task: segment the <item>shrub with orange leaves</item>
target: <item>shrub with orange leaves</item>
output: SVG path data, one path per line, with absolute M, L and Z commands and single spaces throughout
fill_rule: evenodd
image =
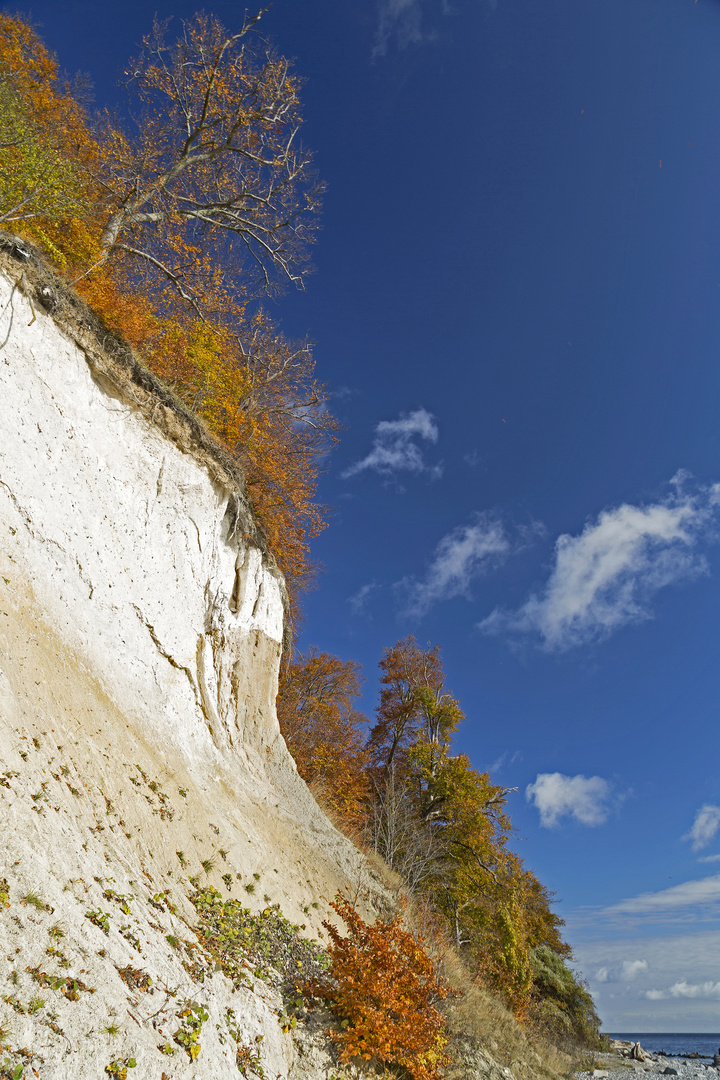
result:
M 343 1030 L 332 1035 L 341 1048 L 340 1060 L 345 1062 L 355 1057 L 401 1066 L 415 1080 L 439 1080 L 439 1070 L 451 1062 L 444 1049 L 447 1042 L 444 1018 L 433 1003 L 448 996 L 449 989 L 440 982 L 432 962 L 419 941 L 401 927 L 401 914 L 390 921 L 370 925 L 362 919 L 349 899 L 338 895 L 331 906 L 347 925 L 348 933 L 344 938 L 335 925 L 323 922 L 331 940 L 329 951 L 331 965 L 328 983 L 311 985 L 306 989 L 328 1002 L 333 1011 L 343 1022 Z

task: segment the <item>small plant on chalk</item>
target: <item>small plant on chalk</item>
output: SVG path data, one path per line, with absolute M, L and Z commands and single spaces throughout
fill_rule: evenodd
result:
M 104 912 L 97 910 L 99 911 L 90 911 L 85 913 L 85 917 L 92 923 L 102 930 L 105 935 L 109 935 L 110 921 L 112 917 L 111 913 Z
M 192 1062 L 197 1058 L 201 1050 L 201 1045 L 199 1040 L 203 1024 L 208 1018 L 208 1014 L 204 1007 L 195 1001 L 189 1000 L 185 1002 L 177 1016 L 183 1022 L 173 1037 L 175 1042 L 182 1046 Z
M 0 1077 L 4 1080 L 21 1080 L 24 1072 L 24 1062 L 16 1063 L 8 1059 L 0 1060 Z
M 34 891 L 28 891 L 21 899 L 21 903 L 28 906 L 31 906 L 40 911 L 48 911 L 52 910 L 49 905 L 44 902 Z
M 106 1065 L 104 1070 L 109 1076 L 118 1078 L 118 1080 L 127 1080 L 127 1072 L 128 1068 L 136 1068 L 136 1062 L 134 1058 L 126 1058 L 124 1059 L 117 1059 Z

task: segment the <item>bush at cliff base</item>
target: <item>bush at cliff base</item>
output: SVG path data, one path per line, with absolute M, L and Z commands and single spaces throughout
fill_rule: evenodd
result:
M 341 1061 L 359 1058 L 400 1066 L 415 1080 L 439 1080 L 438 1070 L 450 1062 L 446 1052 L 445 1020 L 433 1003 L 448 996 L 449 989 L 440 983 L 433 964 L 420 942 L 400 926 L 402 912 L 389 922 L 380 921 L 373 925 L 365 923 L 347 898 L 338 896 L 332 906 L 349 928 L 344 938 L 333 924 L 324 923 L 331 940 L 329 951 L 331 965 L 327 981 L 306 987 L 316 996 L 323 998 L 340 1019 L 342 1030 L 331 1035 L 341 1048 Z

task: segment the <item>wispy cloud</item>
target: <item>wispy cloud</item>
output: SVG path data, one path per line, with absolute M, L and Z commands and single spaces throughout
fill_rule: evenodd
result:
M 517 750 L 512 752 L 508 751 L 503 752 L 493 763 L 488 766 L 486 770 L 492 777 L 507 767 L 512 765 L 523 758 L 521 751 Z
M 347 400 L 355 396 L 359 393 L 358 389 L 346 385 L 342 385 L 334 390 L 332 394 L 333 398 L 342 401 Z
M 699 857 L 698 862 L 706 863 L 719 862 L 720 860 L 720 854 L 711 855 Z
M 391 40 L 395 40 L 399 48 L 404 48 L 411 44 L 418 44 L 423 41 L 425 36 L 422 29 L 422 9 L 421 0 L 380 0 L 378 7 L 378 23 L 375 42 L 372 52 L 373 58 L 386 55 Z
M 679 472 L 672 482 L 673 489 L 668 498 L 646 506 L 623 505 L 601 513 L 596 521 L 589 522 L 579 536 L 561 535 L 555 544 L 555 566 L 543 591 L 530 597 L 516 612 L 497 609 L 479 625 L 484 632 L 540 635 L 545 649 L 558 651 L 605 638 L 625 624 L 651 618 L 650 599 L 658 590 L 674 582 L 707 572 L 706 562 L 696 549 L 701 539 L 716 539 L 716 519 L 720 501 L 720 484 L 688 490 L 689 476 Z
M 700 879 L 691 880 L 656 892 L 646 892 L 624 900 L 603 909 L 603 915 L 645 915 L 660 914 L 686 908 L 715 904 L 720 900 L 720 874 Z
M 386 55 L 392 43 L 401 49 L 438 40 L 439 34 L 437 29 L 427 29 L 425 17 L 436 18 L 452 15 L 455 9 L 451 0 L 378 0 L 378 19 L 376 36 L 372 52 L 373 59 Z M 487 7 L 492 10 L 497 6 L 497 0 L 484 0 Z
M 423 616 L 435 603 L 459 596 L 469 597 L 472 582 L 502 560 L 509 554 L 511 546 L 502 523 L 488 514 L 478 514 L 474 522 L 456 527 L 439 541 L 428 569 L 422 578 L 407 577 L 396 583 L 394 587 L 399 596 L 403 597 L 403 612 L 412 616 Z
M 707 846 L 715 836 L 720 826 L 720 807 L 712 804 L 705 804 L 698 810 L 692 827 L 682 839 L 692 841 L 692 851 L 700 851 Z
M 676 983 L 666 990 L 651 989 L 646 991 L 644 995 L 648 1000 L 659 1000 L 675 998 L 706 999 L 720 999 L 720 982 L 707 981 L 700 984 L 692 984 L 683 980 Z
M 633 959 L 635 960 L 624 960 L 619 968 L 615 967 L 602 967 L 596 972 L 594 977 L 597 982 L 605 983 L 626 982 L 632 981 L 640 975 L 648 970 L 648 962 L 645 960 Z
M 375 427 L 375 437 L 370 452 L 363 458 L 353 464 L 341 474 L 346 479 L 368 470 L 376 472 L 389 478 L 394 478 L 399 472 L 426 473 L 432 478 L 438 478 L 442 473 L 442 465 L 427 465 L 420 442 L 437 443 L 439 432 L 435 417 L 422 407 L 410 413 L 403 413 L 395 420 L 383 420 Z
M 538 775 L 535 782 L 526 787 L 526 800 L 533 803 L 540 813 L 540 822 L 543 827 L 550 828 L 557 826 L 563 816 L 568 816 L 587 826 L 599 826 L 606 821 L 610 811 L 611 787 L 607 781 L 599 776 L 587 777 L 582 775 L 568 776 L 557 772 Z
M 360 587 L 359 590 L 348 598 L 348 602 L 354 614 L 359 616 L 365 614 L 369 598 L 374 591 L 380 587 L 377 583 L 371 582 Z

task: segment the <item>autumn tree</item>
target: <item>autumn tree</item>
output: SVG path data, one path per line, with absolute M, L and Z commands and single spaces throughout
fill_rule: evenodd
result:
M 426 718 L 424 702 L 441 693 L 444 681 L 444 675 L 438 647 L 421 649 L 413 635 L 384 650 L 379 666 L 381 672 L 380 685 L 380 698 L 375 721 L 368 740 L 368 748 L 372 765 L 378 776 L 386 778 L 395 767 L 402 769 L 409 749 L 415 742 Z
M 491 784 L 487 774 L 478 774 L 465 756 L 452 754 L 452 740 L 464 716 L 459 704 L 445 688 L 445 676 L 438 646 L 422 649 L 412 636 L 385 650 L 380 663 L 381 687 L 377 718 L 368 738 L 374 785 L 373 837 L 376 849 L 410 882 L 421 885 L 447 917 L 458 943 L 462 945 L 460 914 L 483 892 L 503 861 L 509 822 L 503 813 L 507 790 Z
M 78 97 L 79 85 L 60 79 L 57 61 L 28 22 L 15 15 L 0 12 L 0 223 L 21 231 L 44 246 L 64 266 L 68 250 L 73 248 L 76 257 L 88 259 L 94 251 L 88 222 L 97 209 L 99 191 L 92 179 L 100 158 L 99 146 L 91 134 L 86 113 Z
M 311 156 L 300 142 L 299 81 L 287 59 L 276 55 L 255 31 L 261 15 L 246 17 L 238 32 L 228 32 L 216 18 L 200 13 L 184 23 L 178 40 L 167 42 L 168 23 L 156 20 L 152 34 L 145 38 L 141 53 L 126 68 L 126 81 L 135 122 L 131 132 L 106 122 L 101 178 L 105 194 L 105 219 L 97 265 L 110 260 L 120 263 L 124 275 L 138 274 L 162 291 L 174 293 L 199 313 L 213 313 L 246 297 L 258 288 L 269 292 L 285 284 L 301 285 L 309 268 L 308 245 L 315 236 L 321 189 L 312 169 Z
M 281 672 L 277 711 L 281 730 L 301 775 L 352 832 L 361 830 L 367 810 L 368 780 L 366 772 L 367 756 L 364 748 L 366 719 L 354 706 L 360 692 L 360 665 L 312 649 L 305 655 L 299 654 Z

